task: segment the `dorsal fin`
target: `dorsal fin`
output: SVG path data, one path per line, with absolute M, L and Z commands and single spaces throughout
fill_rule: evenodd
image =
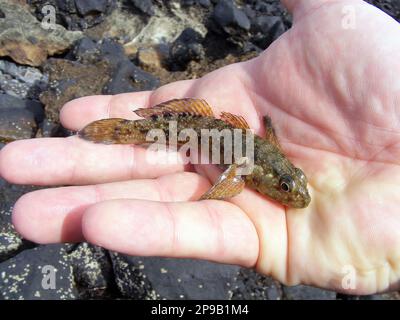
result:
M 234 115 L 230 113 L 226 112 L 221 112 L 220 118 L 225 122 L 229 123 L 231 125 L 236 128 L 246 129 L 250 129 L 250 128 L 246 120 L 241 116 Z
M 269 116 L 265 115 L 263 118 L 263 120 L 265 127 L 266 134 L 265 135 L 265 139 L 269 141 L 271 144 L 275 145 L 278 149 L 282 150 L 275 131 L 274 127 L 273 127 L 271 118 Z
M 199 115 L 203 116 L 214 117 L 213 111 L 210 106 L 205 100 L 201 99 L 187 98 L 181 99 L 175 99 L 167 101 L 157 105 L 150 108 L 140 108 L 134 111 L 137 115 L 141 117 L 146 118 L 156 115 L 161 115 L 167 113 L 180 113 L 184 112 L 191 115 Z

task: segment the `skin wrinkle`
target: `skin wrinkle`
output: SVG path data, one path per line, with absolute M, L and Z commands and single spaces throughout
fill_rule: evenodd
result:
M 66 159 L 70 158 L 73 159 L 72 164 L 71 170 L 67 170 L 67 172 L 70 171 L 69 177 L 69 181 L 79 181 L 77 178 L 76 172 L 78 171 L 78 164 L 79 166 L 80 162 L 76 160 L 80 159 L 80 157 L 76 155 L 76 150 L 80 150 L 80 148 L 74 146 L 77 144 L 77 139 L 74 138 L 74 137 L 73 137 L 66 138 L 71 142 L 72 140 L 72 148 L 67 148 L 69 152 L 69 154 L 67 154 Z
M 172 227 L 171 231 L 170 248 L 172 254 L 175 255 L 175 252 L 179 252 L 179 250 L 177 250 L 177 244 L 180 242 L 176 239 L 179 237 L 177 231 L 176 222 L 176 218 L 173 211 L 171 209 L 172 202 L 165 202 L 164 205 L 167 210 L 170 220 Z
M 93 184 L 94 201 L 93 203 L 97 203 L 102 202 L 104 198 L 103 195 L 102 185 L 98 184 L 95 184 L 94 186 Z
M 370 127 L 375 130 L 393 134 L 400 135 L 400 131 L 399 131 L 394 127 L 389 129 L 385 127 L 378 126 L 365 120 L 361 118 L 355 117 L 352 111 L 342 107 L 335 110 L 339 110 L 343 116 L 341 118 L 342 121 L 346 121 L 347 128 L 351 128 L 354 126 L 350 124 L 350 119 L 354 124 L 354 121 L 359 122 Z M 337 86 L 337 82 L 333 77 L 329 82 L 335 85 L 328 85 L 325 89 L 326 92 L 333 92 L 329 95 L 332 99 L 332 101 L 335 106 L 343 106 L 347 104 L 347 98 L 340 90 Z M 348 93 L 351 94 L 350 90 Z
M 369 158 L 363 161 L 365 162 L 355 171 L 349 177 L 347 185 L 349 185 L 352 179 L 354 179 L 354 177 L 357 177 L 361 171 L 365 170 L 368 165 L 375 163 L 381 163 L 380 161 L 376 160 L 376 157 L 385 150 L 389 148 L 392 145 L 389 145 L 378 151 Z M 399 165 L 400 165 L 400 164 L 396 164 Z M 397 144 L 396 142 L 395 144 Z
M 315 12 L 320 10 L 321 8 L 330 6 L 331 5 L 336 5 L 342 3 L 350 4 L 349 3 L 351 2 L 348 0 L 344 0 L 346 1 L 340 0 L 330 0 L 314 6 L 312 6 L 307 10 L 303 12 L 302 11 L 300 16 L 299 16 L 295 13 L 299 11 L 300 10 L 296 8 L 304 4 L 304 2 L 302 1 L 296 0 L 296 4 L 298 4 L 293 7 L 292 11 L 294 14 L 294 22 L 296 25 L 300 24 L 303 19 L 306 18 L 310 18 L 314 13 Z M 355 2 L 356 3 L 360 1 Z M 350 1 L 353 2 L 355 1 Z
M 315 147 L 313 147 L 313 149 L 318 151 L 323 152 L 334 154 L 336 156 L 347 158 L 348 158 L 351 160 L 366 161 L 365 159 L 357 158 L 358 157 L 351 158 L 350 156 L 337 153 L 334 151 L 329 150 Z M 310 148 L 309 146 L 298 143 L 295 143 L 288 140 L 284 140 L 282 139 L 281 141 L 286 144 L 294 145 L 298 147 L 301 147 L 306 149 Z M 399 163 L 394 163 L 387 161 L 378 160 L 374 160 L 375 162 L 383 164 L 390 165 L 398 166 L 400 165 L 400 161 Z
M 130 154 L 131 156 L 129 157 L 130 159 L 128 163 L 128 169 L 127 167 L 129 174 L 130 180 L 134 180 L 135 178 L 135 173 L 136 165 L 135 161 L 136 147 L 132 146 L 127 146 L 132 149 L 131 150 Z
M 161 177 L 159 177 L 155 179 L 154 178 L 153 182 L 157 190 L 159 197 L 159 201 L 164 202 L 174 201 L 175 200 L 174 197 L 172 197 L 169 191 L 169 187 L 165 188 L 164 187 L 161 182 Z M 165 193 L 165 197 L 164 195 Z
M 276 111 L 280 111 L 280 113 L 285 113 L 295 119 L 299 120 L 305 124 L 309 126 L 313 127 L 317 129 L 324 129 L 320 131 L 330 131 L 327 128 L 319 127 L 318 125 L 314 125 L 308 124 L 310 123 L 305 120 L 300 118 L 289 112 L 287 108 L 279 108 L 277 103 L 274 103 L 274 99 L 270 99 L 268 100 L 262 99 L 265 101 L 269 103 Z M 258 92 L 256 83 L 255 83 L 254 87 L 257 90 L 252 90 L 259 96 L 265 96 L 265 93 L 262 94 Z M 333 141 L 331 140 L 340 150 L 341 148 L 337 143 L 337 141 Z M 310 84 L 311 87 L 314 84 Z M 328 138 L 330 137 L 328 136 L 324 136 Z M 333 131 L 330 132 L 334 132 L 335 134 L 337 133 Z M 287 51 L 290 52 L 290 51 L 291 50 Z
M 332 91 L 337 90 L 336 86 L 328 85 L 328 84 L 325 80 L 324 85 L 324 89 L 325 93 L 331 92 L 330 93 L 332 94 L 329 95 L 335 103 L 335 105 L 341 105 L 337 103 L 338 97 L 339 96 Z M 378 130 L 398 134 L 400 134 L 400 132 L 382 127 L 369 123 L 369 122 L 362 119 L 354 118 L 356 119 L 352 119 L 352 120 L 364 123 Z M 348 115 L 347 110 L 343 108 L 338 109 L 343 113 Z M 292 36 L 293 36 L 293 33 L 289 30 L 288 34 Z M 342 120 L 347 118 L 349 117 L 342 117 Z M 335 83 L 335 80 L 330 82 Z M 308 62 L 308 59 L 304 60 Z M 338 95 L 342 97 L 342 94 Z M 343 97 L 343 100 L 345 100 L 345 97 Z
M 332 83 L 337 83 L 332 79 L 329 81 L 322 81 L 322 85 L 324 89 L 323 91 L 328 97 L 331 103 L 335 106 L 341 105 L 341 103 L 338 103 L 338 99 L 342 96 L 341 91 L 339 95 L 338 94 L 336 86 L 329 85 Z M 308 64 L 308 70 L 314 70 L 318 72 L 314 75 L 310 74 L 306 77 L 298 77 L 304 79 L 310 79 L 321 78 L 319 69 L 315 70 L 315 68 L 310 64 Z M 346 125 L 349 129 L 352 126 L 349 126 L 349 122 L 346 117 L 342 116 L 341 119 L 342 121 L 346 121 Z M 342 114 L 347 114 L 346 109 L 344 108 L 334 109 L 339 111 Z M 311 83 L 307 82 L 311 87 L 315 87 L 315 82 Z M 324 128 L 325 131 L 329 131 L 337 133 L 328 128 Z M 301 51 L 304 56 L 304 46 Z M 289 33 L 290 36 L 293 37 L 293 32 Z M 312 60 L 308 59 L 304 59 L 306 62 Z M 300 71 L 296 68 L 298 75 Z M 342 148 L 338 144 L 337 145 L 341 150 Z M 294 64 L 295 68 L 298 64 Z M 344 96 L 341 100 L 345 100 Z M 294 58 L 291 59 L 295 62 Z
M 225 244 L 224 237 L 225 239 L 223 227 L 221 226 L 220 219 L 218 212 L 210 208 L 208 204 L 209 201 L 201 201 L 202 205 L 206 210 L 207 214 L 215 227 L 216 233 L 217 244 L 216 249 L 216 256 L 218 256 L 222 257 L 225 255 L 226 249 L 224 245 Z M 214 201 L 216 200 L 211 200 Z

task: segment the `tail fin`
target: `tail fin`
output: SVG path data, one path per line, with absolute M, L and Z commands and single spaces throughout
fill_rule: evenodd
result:
M 78 136 L 83 139 L 89 141 L 96 143 L 111 144 L 134 144 L 137 140 L 135 136 L 128 126 L 132 122 L 129 120 L 118 118 L 111 118 L 109 119 L 104 119 L 92 122 L 78 132 Z

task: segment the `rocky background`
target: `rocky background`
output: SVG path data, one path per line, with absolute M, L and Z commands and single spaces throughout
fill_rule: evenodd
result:
M 291 18 L 277 0 L 175 0 L 171 1 L 153 0 L 42 0 L 0 0 L 0 149 L 9 141 L 38 137 L 66 136 L 72 134 L 59 125 L 58 114 L 63 103 L 78 97 L 96 94 L 111 94 L 152 89 L 172 81 L 197 77 L 222 66 L 254 57 L 291 26 Z M 86 243 L 77 244 L 37 245 L 20 238 L 11 225 L 11 212 L 16 199 L 36 187 L 11 185 L 0 178 L 0 299 L 110 299 L 121 298 L 144 299 L 361 299 L 307 286 L 286 287 L 249 269 L 201 261 L 153 258 L 131 257 L 108 251 Z M 371 0 L 372 3 L 400 21 L 400 0 Z M 56 289 L 42 289 L 42 266 L 51 265 L 56 268 Z M 362 299 L 400 299 L 399 293 L 362 297 Z M 56 15 L 55 22 L 48 31 L 48 15 L 53 8 Z

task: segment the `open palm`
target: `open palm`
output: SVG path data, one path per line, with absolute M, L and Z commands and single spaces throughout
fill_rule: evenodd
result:
M 133 146 L 91 144 L 76 137 L 27 140 L 10 143 L 0 152 L 0 174 L 13 183 L 47 185 L 68 184 L 81 186 L 46 189 L 24 195 L 15 205 L 13 219 L 16 228 L 25 238 L 41 243 L 86 240 L 109 249 L 133 255 L 149 255 L 198 258 L 252 267 L 287 284 L 301 283 L 361 294 L 393 289 L 398 286 L 400 274 L 400 199 L 400 77 L 400 26 L 384 13 L 361 1 L 292 1 L 288 0 L 284 2 L 294 13 L 294 26 L 256 59 L 222 68 L 199 79 L 172 83 L 153 92 L 130 93 L 114 96 L 99 96 L 80 98 L 69 103 L 62 109 L 61 120 L 66 127 L 77 130 L 93 120 L 110 117 L 136 119 L 132 109 L 153 105 L 172 98 L 197 97 L 206 99 L 217 113 L 223 110 L 244 116 L 259 135 L 263 134 L 262 116 L 267 114 L 271 116 L 284 150 L 295 165 L 303 169 L 308 178 L 312 200 L 310 206 L 302 210 L 287 209 L 248 189 L 229 201 L 193 201 L 206 191 L 219 172 L 214 166 L 185 167 L 179 163 L 154 166 L 147 162 L 144 148 Z M 343 286 L 343 278 L 355 274 L 355 288 Z M 354 12 L 354 23 L 346 24 L 345 12 Z

